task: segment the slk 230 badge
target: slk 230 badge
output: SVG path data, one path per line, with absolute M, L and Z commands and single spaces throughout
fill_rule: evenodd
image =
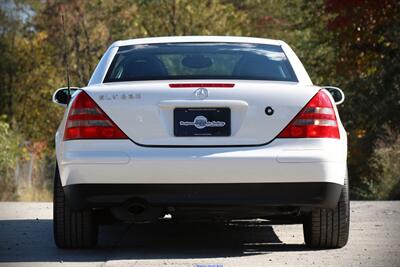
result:
M 120 100 L 138 100 L 142 98 L 142 94 L 140 93 L 114 93 L 110 94 L 102 94 L 98 96 L 98 100 L 101 101 Z

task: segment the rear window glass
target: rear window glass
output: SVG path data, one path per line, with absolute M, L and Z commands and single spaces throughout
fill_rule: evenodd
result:
M 147 80 L 200 79 L 234 79 L 257 80 L 288 81 L 298 82 L 291 66 L 281 47 L 276 45 L 236 43 L 166 43 L 164 44 L 146 44 L 126 46 L 120 47 L 110 66 L 105 78 L 104 82 L 134 81 Z

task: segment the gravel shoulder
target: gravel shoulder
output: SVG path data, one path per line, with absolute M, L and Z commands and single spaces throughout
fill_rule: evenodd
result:
M 186 267 L 271 266 L 400 266 L 400 201 L 370 202 L 352 201 L 351 206 L 351 222 L 350 239 L 348 245 L 341 249 L 331 250 L 310 250 L 304 244 L 301 225 L 270 225 L 257 221 L 227 224 L 175 224 L 167 221 L 153 224 L 131 225 L 120 224 L 101 226 L 99 246 L 93 250 L 60 250 L 54 246 L 52 232 L 52 203 L 0 202 L 0 266 L 54 266 L 58 265 L 79 266 L 176 266 Z

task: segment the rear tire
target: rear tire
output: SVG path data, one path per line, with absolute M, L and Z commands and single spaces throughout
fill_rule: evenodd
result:
M 326 249 L 333 248 L 340 248 L 346 245 L 348 240 L 350 220 L 349 205 L 349 193 L 348 178 L 346 176 L 341 194 L 337 206 L 333 209 L 317 209 L 311 212 L 305 219 L 303 226 L 304 238 L 306 245 L 315 248 L 322 248 Z
M 57 165 L 55 174 L 54 185 L 53 212 L 53 227 L 55 244 L 60 248 L 70 249 L 89 248 L 93 247 L 97 244 L 98 226 L 95 222 L 92 210 L 87 210 L 75 211 L 70 209 L 66 201 L 60 178 L 59 171 Z

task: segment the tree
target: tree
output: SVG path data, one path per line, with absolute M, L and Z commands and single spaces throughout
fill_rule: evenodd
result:
M 347 102 L 343 110 L 344 119 L 349 133 L 350 147 L 349 165 L 352 176 L 356 178 L 353 184 L 353 192 L 357 195 L 367 195 L 371 190 L 370 186 L 365 185 L 384 183 L 385 177 L 375 168 L 371 168 L 369 164 L 365 164 L 371 157 L 375 150 L 375 144 L 384 142 L 389 148 L 400 132 L 400 117 L 394 114 L 400 114 L 400 105 L 398 99 L 400 99 L 400 52 L 399 48 L 400 38 L 400 3 L 394 0 L 370 1 L 348 1 L 328 0 L 326 6 L 326 11 L 336 16 L 328 22 L 328 29 L 337 33 L 340 53 L 336 71 L 343 77 L 344 85 L 347 89 Z

